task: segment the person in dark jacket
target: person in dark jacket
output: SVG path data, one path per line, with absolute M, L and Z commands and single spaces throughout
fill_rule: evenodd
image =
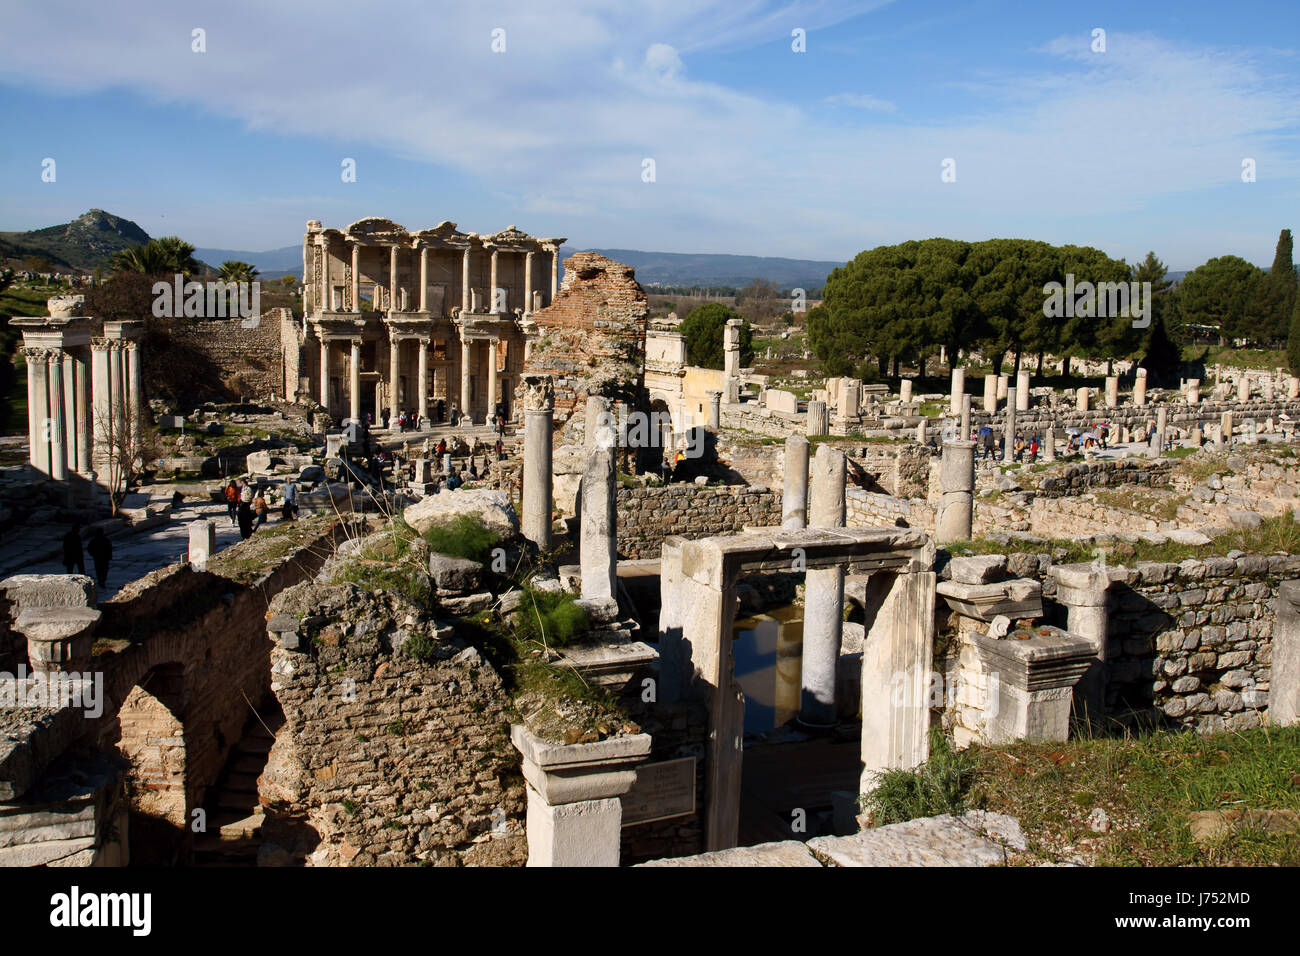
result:
M 253 524 L 254 518 L 250 502 L 240 501 L 238 508 L 238 525 L 241 539 L 247 540 L 253 533 Z
M 78 574 L 85 574 L 84 556 L 80 522 L 75 522 L 65 535 L 62 542 L 63 552 L 63 561 L 68 574 L 74 573 L 74 566 Z
M 106 587 L 109 568 L 113 552 L 113 546 L 101 528 L 96 528 L 86 548 L 93 561 L 98 586 L 102 588 Z

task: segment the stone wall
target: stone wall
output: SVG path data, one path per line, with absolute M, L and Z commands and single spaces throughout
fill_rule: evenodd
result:
M 366 592 L 347 584 L 333 586 L 311 583 L 284 593 L 273 606 L 274 613 L 299 618 L 299 649 L 274 648 L 274 692 L 287 716 L 258 787 L 262 801 L 269 804 L 266 832 L 277 856 L 312 865 L 467 865 L 521 862 L 526 852 L 520 830 L 524 814 L 524 789 L 517 754 L 509 741 L 505 691 L 499 673 L 473 649 L 422 617 L 417 607 L 394 593 Z M 432 655 L 419 660 L 402 649 L 413 638 L 437 643 Z M 314 838 L 294 842 L 305 826 Z M 506 837 L 509 843 L 497 845 L 494 836 Z
M 638 698 L 623 700 L 623 708 L 637 720 L 643 731 L 652 734 L 652 750 L 649 760 L 655 762 L 691 757 L 696 758 L 696 778 L 695 813 L 653 822 L 624 826 L 621 836 L 620 865 L 632 865 L 655 858 L 687 856 L 704 851 L 704 830 L 702 812 L 705 805 L 706 766 L 706 744 L 708 737 L 708 714 L 705 704 L 688 701 L 642 704 Z
M 1042 497 L 1059 497 L 1077 494 L 1090 488 L 1111 487 L 1128 484 L 1164 487 L 1169 485 L 1172 461 L 1165 459 L 1105 459 L 1067 465 L 1058 471 L 1044 476 L 1040 482 L 1037 494 Z
M 564 260 L 564 280 L 552 304 L 532 314 L 538 336 L 524 365 L 523 375 L 548 374 L 555 379 L 554 424 L 557 444 L 582 444 L 586 398 L 593 393 L 620 398 L 633 408 L 647 410 L 648 404 L 641 393 L 649 301 L 634 277 L 634 269 L 595 253 L 579 253 Z M 570 436 L 565 427 L 572 420 L 576 429 Z
M 898 526 L 904 521 L 906 527 L 917 528 L 933 533 L 935 525 L 935 508 L 922 499 L 904 499 L 885 494 L 868 492 L 858 488 L 847 488 L 846 493 L 846 526 L 854 528 L 861 527 Z
M 735 486 L 700 487 L 693 484 L 673 484 L 658 487 L 619 488 L 617 492 L 618 538 L 618 553 L 621 558 L 633 559 L 658 557 L 664 537 L 676 535 L 698 538 L 738 532 L 745 527 L 775 526 L 781 524 L 781 494 L 763 487 Z
M 282 326 L 285 320 L 292 322 L 292 314 L 286 309 L 270 309 L 263 313 L 255 328 L 244 328 L 241 318 L 174 322 L 170 334 L 177 341 L 206 355 L 214 363 L 228 388 L 238 376 L 246 382 L 245 397 L 261 399 L 284 396 L 284 357 L 286 353 L 282 337 Z M 293 350 L 296 359 L 296 344 Z

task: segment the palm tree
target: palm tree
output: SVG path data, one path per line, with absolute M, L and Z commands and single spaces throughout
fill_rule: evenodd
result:
M 227 260 L 221 264 L 219 271 L 220 277 L 223 281 L 232 282 L 253 282 L 259 274 L 259 270 L 250 263 L 234 260 Z
M 168 266 L 168 271 L 190 274 L 199 272 L 203 270 L 202 264 L 194 257 L 195 247 L 191 244 L 175 236 L 168 236 L 154 240 L 163 252 Z
M 173 273 L 192 274 L 202 271 L 203 266 L 194 256 L 195 247 L 178 237 L 172 236 L 151 240 L 145 245 L 121 250 L 113 254 L 112 265 L 114 270 L 120 272 L 135 272 L 153 275 Z

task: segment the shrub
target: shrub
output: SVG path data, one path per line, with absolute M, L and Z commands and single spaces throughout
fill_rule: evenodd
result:
M 878 775 L 876 788 L 862 798 L 863 809 L 869 811 L 874 825 L 890 824 L 947 813 L 961 813 L 967 808 L 966 795 L 974 779 L 976 764 L 974 756 L 968 751 L 955 751 L 939 727 L 930 730 L 930 756 L 926 763 L 912 770 L 890 770 Z
M 424 531 L 422 537 L 433 552 L 450 556 L 482 562 L 486 562 L 500 538 L 498 533 L 486 527 L 477 515 L 462 514 L 448 522 L 433 525 Z
M 563 647 L 588 629 L 589 623 L 586 611 L 568 595 L 556 592 L 540 591 L 526 586 L 525 595 L 516 618 L 519 640 L 533 640 L 551 647 Z

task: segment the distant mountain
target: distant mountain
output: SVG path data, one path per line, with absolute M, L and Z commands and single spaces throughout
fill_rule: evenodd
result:
M 151 238 L 135 222 L 92 208 L 73 222 L 24 232 L 0 232 L 0 257 L 20 260 L 33 256 L 46 258 L 53 266 L 91 273 L 96 267 L 108 267 L 113 253 L 123 249 L 146 244 Z
M 260 272 L 259 278 L 267 280 L 277 278 L 285 274 L 292 274 L 301 279 L 302 267 L 302 245 L 296 245 L 260 252 L 206 248 L 198 248 L 195 253 L 197 258 L 218 268 L 224 262 L 229 260 L 246 262 L 255 266 Z
M 652 252 L 622 249 L 588 249 L 635 268 L 637 281 L 643 285 L 690 286 L 694 285 L 743 287 L 756 278 L 768 280 L 781 289 L 801 288 L 820 289 L 831 271 L 844 262 L 717 254 L 691 254 Z

